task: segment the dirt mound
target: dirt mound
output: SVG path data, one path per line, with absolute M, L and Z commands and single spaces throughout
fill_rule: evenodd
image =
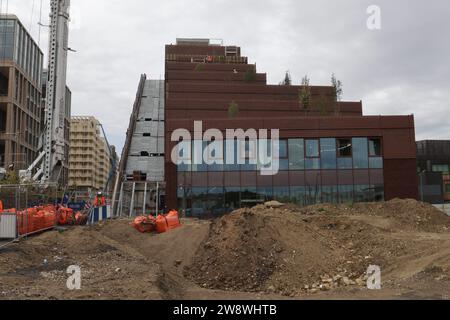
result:
M 212 223 L 209 240 L 200 249 L 193 264 L 185 269 L 185 275 L 203 287 L 213 289 L 276 293 L 288 296 L 297 296 L 306 293 L 329 290 L 350 286 L 365 287 L 367 278 L 366 272 L 369 265 L 380 265 L 388 276 L 397 277 L 392 270 L 417 256 L 435 255 L 440 250 L 419 238 L 424 234 L 417 234 L 417 238 L 406 236 L 402 238 L 401 233 L 414 229 L 420 232 L 446 232 L 450 226 L 450 218 L 431 207 L 411 200 L 395 200 L 387 203 L 371 204 L 360 204 L 352 206 L 319 205 L 303 209 L 287 206 L 276 208 L 262 205 L 249 209 L 241 209 Z M 405 274 L 412 276 L 431 266 L 421 266 L 418 270 L 409 268 Z
M 405 200 L 395 199 L 387 202 L 373 203 L 361 203 L 349 205 L 339 205 L 321 204 L 299 209 L 299 213 L 307 215 L 316 215 L 339 216 L 348 215 L 369 217 L 380 218 L 384 218 L 390 221 L 392 230 L 412 230 L 430 232 L 444 232 L 450 230 L 450 220 L 447 215 L 431 205 L 410 199 Z

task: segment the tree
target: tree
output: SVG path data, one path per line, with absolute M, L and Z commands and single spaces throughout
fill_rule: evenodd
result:
M 341 81 L 337 79 L 334 73 L 333 73 L 331 78 L 332 84 L 334 91 L 335 100 L 337 101 L 341 101 L 342 100 L 343 90 L 343 86 Z
M 253 66 L 245 73 L 244 81 L 248 83 L 251 83 L 256 81 L 256 68 L 257 67 Z
M 311 101 L 311 95 L 310 80 L 307 75 L 302 79 L 301 88 L 299 91 L 299 102 L 301 106 L 305 111 L 309 109 Z
M 333 96 L 335 105 L 335 109 L 338 114 L 340 113 L 339 107 L 339 103 L 342 99 L 343 91 L 343 86 L 341 81 L 337 79 L 334 73 L 332 75 L 331 81 L 333 89 Z
M 232 101 L 229 105 L 228 114 L 230 118 L 233 118 L 237 116 L 239 112 L 239 105 L 234 101 Z
M 291 86 L 292 84 L 292 79 L 289 71 L 286 71 L 285 77 L 284 80 L 279 84 L 282 85 L 287 86 Z

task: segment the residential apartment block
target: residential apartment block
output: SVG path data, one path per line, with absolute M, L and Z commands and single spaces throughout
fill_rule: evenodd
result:
M 101 134 L 101 130 L 99 121 L 93 117 L 83 117 L 77 116 L 71 118 L 70 131 L 69 172 L 69 188 L 78 191 L 93 191 L 97 190 L 102 191 L 105 189 L 109 178 L 111 166 L 110 153 L 107 142 Z

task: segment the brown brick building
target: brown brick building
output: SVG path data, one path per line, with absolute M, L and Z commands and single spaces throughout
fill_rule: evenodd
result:
M 12 15 L 0 15 L 0 167 L 7 167 L 14 166 L 15 170 L 26 169 L 36 159 L 40 132 L 42 108 L 42 88 L 41 81 L 43 69 L 43 53 L 16 16 Z
M 165 130 L 166 152 L 166 201 L 169 208 L 177 207 L 192 215 L 205 216 L 220 214 L 242 206 L 250 205 L 272 199 L 294 202 L 303 205 L 320 202 L 380 201 L 395 198 L 418 198 L 418 190 L 414 120 L 413 116 L 363 116 L 361 102 L 337 102 L 334 87 L 310 86 L 310 103 L 305 106 L 302 102 L 301 93 L 304 88 L 300 86 L 267 85 L 266 74 L 256 72 L 256 66 L 248 63 L 248 58 L 241 56 L 241 48 L 233 46 L 212 45 L 206 40 L 184 40 L 166 46 L 165 103 L 166 126 Z M 194 121 L 203 121 L 203 129 L 217 128 L 225 133 L 225 129 L 280 129 L 280 172 L 273 176 L 262 176 L 255 165 L 175 165 L 171 159 L 171 151 L 178 143 L 170 141 L 173 131 L 183 127 L 193 133 Z

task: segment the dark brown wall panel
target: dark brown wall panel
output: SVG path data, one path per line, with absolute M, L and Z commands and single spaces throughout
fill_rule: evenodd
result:
M 384 167 L 385 194 L 386 200 L 391 200 L 395 198 L 409 199 L 418 199 L 418 188 L 417 165 L 415 159 L 397 159 L 393 160 L 385 160 Z

